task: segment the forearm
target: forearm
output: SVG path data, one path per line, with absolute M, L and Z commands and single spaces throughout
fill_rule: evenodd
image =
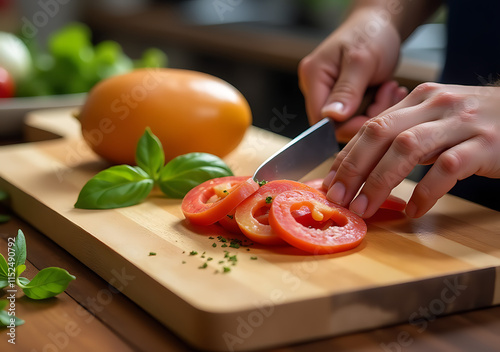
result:
M 358 15 L 365 15 L 370 11 L 370 16 L 373 16 L 373 20 L 380 25 L 390 22 L 398 32 L 402 41 L 406 39 L 417 27 L 425 22 L 442 4 L 443 0 L 357 0 L 352 2 L 346 21 Z M 376 30 L 374 26 L 372 30 Z

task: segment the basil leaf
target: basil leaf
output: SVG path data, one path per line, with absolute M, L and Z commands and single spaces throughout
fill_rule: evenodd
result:
M 24 277 L 20 277 L 20 275 L 17 279 L 16 284 L 17 282 L 20 287 L 24 287 L 27 286 L 30 282 L 30 280 Z
M 165 162 L 165 158 L 163 149 L 160 141 L 151 131 L 149 127 L 148 127 L 140 139 L 137 145 L 136 150 L 136 155 L 135 157 L 137 165 L 145 171 L 152 179 L 157 180 L 159 171 L 163 166 Z
M 148 196 L 154 185 L 154 181 L 141 168 L 124 165 L 117 165 L 102 171 L 97 174 L 85 184 L 81 191 L 75 204 L 75 208 L 92 209 L 107 209 L 123 207 L 134 205 L 138 203 Z
M 15 265 L 16 268 L 21 265 L 25 264 L 27 252 L 26 247 L 26 243 L 24 233 L 19 228 L 17 237 L 15 238 L 15 242 L 13 248 L 14 251 Z
M 0 253 L 0 289 L 4 288 L 8 286 L 8 264 L 4 256 Z M 1 307 L 0 309 L 1 311 Z
M 70 282 L 75 279 L 75 277 L 62 268 L 52 267 L 41 269 L 37 274 L 29 283 L 20 285 L 23 291 L 29 298 L 36 299 L 46 299 L 57 295 L 65 290 Z
M 26 265 L 23 264 L 18 266 L 15 269 L 15 271 L 16 279 L 20 277 L 20 276 L 26 269 Z
M 161 169 L 158 183 L 160 188 L 163 193 L 172 198 L 183 198 L 189 190 L 202 183 L 210 179 L 233 175 L 231 169 L 227 166 L 223 160 L 216 156 L 208 153 L 199 153 L 197 152 L 181 155 L 173 159 L 169 162 Z
M 12 325 L 11 324 L 11 319 L 15 320 L 14 321 L 14 325 L 17 326 L 24 324 L 24 320 L 20 319 L 15 316 L 12 316 L 6 311 L 3 310 L 8 306 L 9 302 L 8 300 L 0 300 L 0 327 L 4 327 Z

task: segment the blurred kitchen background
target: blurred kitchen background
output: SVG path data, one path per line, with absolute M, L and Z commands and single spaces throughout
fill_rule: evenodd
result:
M 251 105 L 255 125 L 292 138 L 308 126 L 302 95 L 298 87 L 296 70 L 299 61 L 319 44 L 341 21 L 349 5 L 348 0 L 92 0 L 0 0 L 0 30 L 15 32 L 33 39 L 43 46 L 49 33 L 73 21 L 85 22 L 91 29 L 95 43 L 109 38 L 121 44 L 126 54 L 133 58 L 149 47 L 157 47 L 168 53 L 168 67 L 190 69 L 206 72 L 226 80 L 242 92 Z M 443 23 L 447 12 L 443 8 L 429 23 L 419 28 L 405 44 L 396 77 L 401 83 L 411 89 L 419 83 L 437 79 L 443 59 L 445 32 Z

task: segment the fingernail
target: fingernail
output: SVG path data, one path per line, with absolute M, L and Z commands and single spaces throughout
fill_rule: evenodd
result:
M 343 183 L 339 182 L 337 182 L 328 190 L 327 194 L 327 198 L 334 203 L 341 205 L 343 204 L 344 197 L 346 192 L 346 189 Z
M 324 179 L 323 181 L 323 185 L 328 188 L 331 184 L 336 174 L 336 171 L 332 170 L 331 170 Z
M 417 207 L 415 203 L 413 201 L 409 201 L 407 204 L 406 208 L 405 210 L 407 215 L 412 218 L 415 217 L 417 211 Z
M 342 114 L 344 109 L 344 104 L 340 102 L 334 102 L 326 106 L 322 109 L 322 113 L 329 113 Z
M 363 216 L 366 211 L 368 204 L 368 199 L 365 194 L 361 194 L 351 203 L 350 208 L 350 210 L 356 214 L 360 216 Z

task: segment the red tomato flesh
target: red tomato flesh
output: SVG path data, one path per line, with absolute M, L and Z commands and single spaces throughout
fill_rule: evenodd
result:
M 236 234 L 242 234 L 242 233 L 238 225 L 234 216 L 235 216 L 235 209 L 218 221 L 219 224 L 226 230 L 231 233 Z
M 348 210 L 329 201 L 322 195 L 317 192 L 302 190 L 290 190 L 277 195 L 269 212 L 269 222 L 275 234 L 286 242 L 295 247 L 314 254 L 325 254 L 334 253 L 351 249 L 357 246 L 361 243 L 367 232 L 367 228 L 363 219 Z M 293 213 L 298 212 L 303 215 L 298 217 Z
M 183 213 L 187 220 L 194 224 L 201 225 L 210 225 L 219 221 L 229 214 L 244 200 L 259 189 L 259 185 L 250 177 L 246 176 L 229 176 L 209 180 L 197 186 L 188 192 L 182 201 L 181 208 Z M 220 189 L 223 184 L 225 189 Z
M 269 245 L 279 245 L 285 243 L 272 229 L 269 223 L 268 216 L 270 207 L 274 201 L 275 197 L 283 192 L 294 189 L 305 189 L 311 192 L 320 193 L 316 190 L 302 183 L 289 180 L 279 180 L 277 181 L 271 181 L 260 187 L 260 189 L 245 200 L 236 208 L 235 217 L 241 231 L 245 235 L 251 240 L 257 243 Z
M 403 211 L 406 207 L 406 201 L 400 198 L 393 195 L 389 195 L 387 199 L 383 203 L 380 207 L 381 209 L 385 209 L 397 211 Z M 318 190 L 326 195 L 327 191 L 323 186 L 323 179 L 319 178 L 306 181 L 304 183 Z

